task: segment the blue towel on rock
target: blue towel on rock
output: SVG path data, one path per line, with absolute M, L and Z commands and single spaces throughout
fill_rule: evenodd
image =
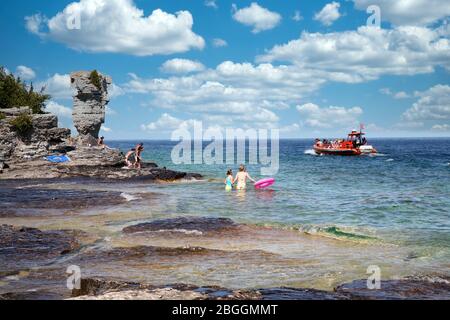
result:
M 69 157 L 65 155 L 61 156 L 49 156 L 45 157 L 46 160 L 52 163 L 62 163 L 69 162 L 71 161 Z

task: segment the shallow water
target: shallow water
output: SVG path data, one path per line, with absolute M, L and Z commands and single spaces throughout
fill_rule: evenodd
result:
M 205 175 L 205 181 L 173 183 L 139 184 L 68 181 L 21 184 L 21 188 L 46 188 L 58 190 L 78 190 L 84 192 L 114 192 L 118 203 L 85 207 L 70 206 L 48 211 L 46 207 L 27 208 L 22 215 L 0 217 L 0 224 L 24 225 L 44 229 L 79 229 L 87 232 L 81 252 L 56 263 L 63 266 L 69 263 L 80 263 L 87 276 L 103 276 L 161 284 L 180 282 L 201 285 L 218 285 L 230 288 L 254 288 L 284 286 L 330 289 L 341 283 L 367 277 L 366 270 L 369 265 L 379 265 L 384 279 L 421 274 L 450 275 L 450 139 L 388 139 L 370 141 L 382 154 L 375 157 L 366 156 L 353 158 L 314 155 L 310 151 L 312 142 L 308 140 L 283 140 L 280 145 L 280 172 L 275 177 L 277 182 L 270 190 L 256 191 L 250 188 L 245 192 L 225 192 L 223 182 L 227 167 L 223 165 L 172 165 L 170 155 L 174 142 L 146 142 L 145 159 L 176 170 L 198 172 Z M 122 228 L 140 223 L 183 216 L 230 218 L 241 225 L 236 229 L 210 234 L 179 229 L 173 232 L 165 230 L 132 234 L 123 233 Z M 122 257 L 102 263 L 96 262 L 100 257 L 79 261 L 79 257 L 91 250 L 114 250 L 114 248 L 136 246 L 175 247 L 203 247 L 211 250 L 201 254 L 161 255 Z M 126 150 L 136 142 L 116 142 L 109 145 Z M 251 176 L 259 177 L 259 167 L 249 166 Z M 14 283 L 6 282 L 5 286 L 14 287 Z

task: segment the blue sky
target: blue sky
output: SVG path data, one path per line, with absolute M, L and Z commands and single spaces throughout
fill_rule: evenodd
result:
M 168 138 L 173 130 L 182 126 L 190 127 L 194 120 L 202 120 L 205 127 L 232 128 L 280 128 L 282 137 L 292 138 L 341 136 L 363 122 L 370 136 L 450 136 L 450 27 L 447 22 L 450 15 L 450 6 L 446 0 L 428 0 L 278 1 L 274 0 L 258 1 L 180 1 L 120 0 L 41 1 L 5 0 L 0 3 L 0 24 L 3 46 L 0 52 L 0 65 L 38 86 L 45 86 L 53 98 L 46 109 L 59 115 L 61 125 L 71 127 L 71 93 L 68 75 L 73 71 L 96 69 L 112 77 L 114 84 L 103 133 L 109 139 L 153 139 Z M 365 9 L 371 4 L 379 5 L 382 20 L 380 28 L 367 26 L 368 14 Z M 80 29 L 67 28 L 67 20 L 79 16 Z

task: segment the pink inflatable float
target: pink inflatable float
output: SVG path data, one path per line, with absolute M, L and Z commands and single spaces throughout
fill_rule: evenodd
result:
M 257 181 L 254 185 L 256 189 L 262 189 L 267 188 L 271 186 L 275 183 L 275 179 L 273 178 L 267 178 L 265 179 L 264 179 Z

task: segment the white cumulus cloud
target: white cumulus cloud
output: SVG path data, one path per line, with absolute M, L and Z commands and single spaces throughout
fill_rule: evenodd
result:
M 36 76 L 36 74 L 34 70 L 28 67 L 21 65 L 16 68 L 16 72 L 15 75 L 23 80 L 31 80 L 35 78 Z
M 225 47 L 229 45 L 228 44 L 224 39 L 218 38 L 216 38 L 212 40 L 212 42 L 213 46 L 217 48 L 221 47 Z
M 26 17 L 26 26 L 29 31 L 43 38 L 62 43 L 73 49 L 89 52 L 99 52 L 122 53 L 139 56 L 164 55 L 183 52 L 193 49 L 202 49 L 205 44 L 204 39 L 192 31 L 193 23 L 193 17 L 189 11 L 180 11 L 175 14 L 167 13 L 159 9 L 154 10 L 151 15 L 145 16 L 143 10 L 136 7 L 133 0 L 81 0 L 70 4 L 52 18 L 46 18 L 39 14 L 32 16 Z M 68 23 L 75 18 L 79 16 L 80 29 L 67 28 Z
M 346 128 L 356 126 L 359 124 L 359 117 L 363 114 L 363 110 L 359 107 L 346 108 L 334 106 L 326 107 L 322 108 L 315 104 L 311 103 L 301 105 L 297 106 L 298 112 L 304 117 L 302 121 L 305 125 L 315 128 Z
M 203 64 L 197 61 L 194 61 L 186 59 L 182 59 L 176 58 L 177 59 L 172 59 L 167 61 L 162 65 L 160 69 L 162 72 L 169 73 L 187 73 L 203 71 L 205 68 Z
M 204 3 L 204 5 L 211 8 L 218 9 L 218 7 L 217 0 L 205 0 Z
M 314 20 L 320 21 L 323 25 L 328 26 L 330 26 L 337 20 L 341 17 L 341 15 L 339 11 L 340 5 L 341 4 L 337 2 L 333 2 L 325 5 L 320 12 L 316 13 L 314 17 Z
M 55 99 L 71 99 L 73 95 L 73 90 L 71 87 L 70 75 L 66 74 L 59 74 L 57 73 L 52 76 L 46 80 L 38 83 L 37 86 L 39 88 L 45 88 L 44 92 L 51 95 Z
M 381 18 L 396 25 L 427 25 L 450 16 L 450 5 L 448 1 L 444 0 L 379 0 L 375 1 L 371 0 L 353 0 L 356 8 L 365 11 L 369 5 L 378 5 L 381 10 Z
M 53 101 L 49 101 L 46 105 L 45 107 L 45 111 L 56 115 L 59 117 L 66 118 L 71 118 L 72 116 L 72 109 L 64 106 Z
M 257 57 L 257 62 L 265 62 L 282 61 L 297 65 L 303 68 L 309 68 L 317 71 L 317 73 L 326 72 L 329 80 L 353 83 L 377 79 L 383 75 L 413 75 L 434 72 L 436 66 L 442 66 L 450 70 L 450 42 L 449 38 L 450 30 L 444 26 L 434 29 L 406 26 L 389 30 L 363 26 L 354 31 L 334 32 L 324 34 L 303 32 L 299 38 L 282 45 L 277 45 L 261 56 Z
M 275 28 L 279 24 L 282 19 L 281 15 L 277 13 L 262 7 L 255 2 L 252 2 L 250 6 L 241 9 L 237 9 L 236 5 L 233 5 L 233 10 L 235 10 L 233 15 L 233 19 L 245 25 L 253 28 L 252 31 L 254 33 L 258 33 L 262 31 L 269 30 Z
M 423 92 L 417 92 L 416 94 L 419 98 L 419 100 L 413 104 L 414 105 L 403 114 L 403 120 L 411 122 L 415 121 L 438 120 L 450 121 L 450 86 L 438 84 Z

